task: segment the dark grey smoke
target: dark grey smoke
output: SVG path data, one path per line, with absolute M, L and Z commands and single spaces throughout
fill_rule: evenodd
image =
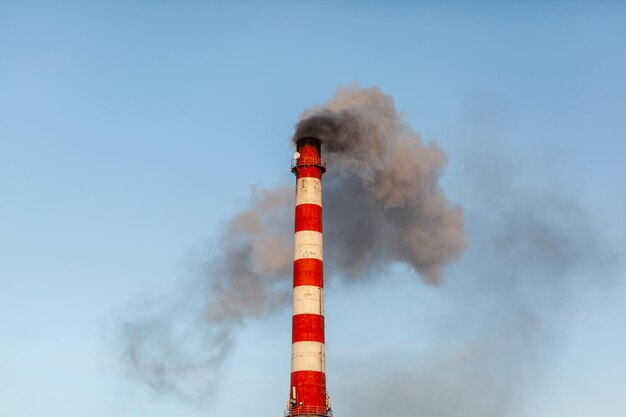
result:
M 329 167 L 324 187 L 326 266 L 350 282 L 366 277 L 374 278 L 389 265 L 397 262 L 407 264 L 428 283 L 439 284 L 446 265 L 458 258 L 466 243 L 462 208 L 448 201 L 439 184 L 439 178 L 447 163 L 447 157 L 435 143 L 425 143 L 418 134 L 405 124 L 396 109 L 392 97 L 381 93 L 377 88 L 364 89 L 354 86 L 339 89 L 334 98 L 322 106 L 305 111 L 296 128 L 295 139 L 303 135 L 319 137 L 323 142 L 323 153 Z M 219 238 L 219 248 L 197 281 L 187 286 L 175 301 L 157 301 L 152 315 L 141 314 L 124 321 L 120 328 L 121 348 L 120 356 L 129 373 L 161 393 L 170 393 L 196 401 L 202 401 L 211 393 L 223 359 L 229 351 L 236 328 L 250 318 L 260 317 L 286 304 L 290 294 L 290 278 L 293 256 L 293 221 L 294 187 L 293 183 L 274 189 L 258 189 L 253 192 L 248 208 L 234 215 Z
M 395 105 L 392 97 L 381 93 L 378 88 L 361 89 L 355 86 L 340 88 L 332 99 L 323 106 L 307 110 L 296 127 L 295 139 L 308 136 L 319 137 L 322 141 L 324 154 L 331 170 L 325 185 L 325 212 L 330 214 L 325 218 L 330 266 L 352 276 L 367 274 L 393 262 L 401 262 L 409 265 L 429 283 L 439 283 L 444 266 L 457 258 L 466 244 L 462 207 L 448 201 L 437 181 L 447 164 L 447 155 L 434 143 L 425 143 L 419 135 L 405 124 Z

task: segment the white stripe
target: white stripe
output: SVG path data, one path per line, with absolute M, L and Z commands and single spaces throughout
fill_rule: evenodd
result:
M 300 231 L 295 233 L 295 243 L 294 260 L 306 258 L 311 258 L 323 260 L 322 233 L 315 231 L 304 230 L 306 231 Z
M 311 314 L 324 315 L 323 298 L 323 289 L 317 286 L 302 285 L 294 287 L 293 292 L 293 315 L 304 314 Z
M 305 177 L 297 179 L 296 194 L 296 205 L 305 204 L 316 204 L 320 206 L 322 205 L 322 189 L 321 180 L 317 178 L 311 177 Z
M 297 342 L 292 344 L 292 355 L 291 370 L 292 372 L 301 371 L 312 371 L 325 372 L 325 363 L 324 344 L 317 342 L 304 341 L 306 342 Z

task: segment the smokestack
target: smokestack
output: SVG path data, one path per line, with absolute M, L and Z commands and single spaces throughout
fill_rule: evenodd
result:
M 332 415 L 326 391 L 324 337 L 322 221 L 322 195 L 321 180 L 326 168 L 321 159 L 321 140 L 313 137 L 303 137 L 296 140 L 297 148 L 292 165 L 292 171 L 296 176 L 295 237 L 293 280 L 293 306 L 291 379 L 290 398 L 285 415 L 289 417 L 294 416 L 326 417 Z

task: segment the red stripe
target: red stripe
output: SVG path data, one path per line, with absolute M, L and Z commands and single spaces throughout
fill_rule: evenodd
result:
M 295 211 L 295 232 L 306 230 L 322 232 L 322 207 L 316 204 L 301 204 L 296 206 Z
M 296 174 L 296 178 L 298 179 L 306 177 L 311 177 L 319 179 L 323 178 L 322 177 L 322 171 L 319 167 L 311 166 L 300 166 Z
M 303 258 L 294 261 L 294 267 L 293 278 L 294 276 L 293 286 L 306 285 L 318 286 L 323 288 L 324 285 L 323 280 L 323 263 L 321 260 L 312 258 Z
M 298 371 L 291 373 L 291 387 L 296 387 L 296 399 L 299 406 L 301 402 L 305 406 L 319 406 L 324 407 L 326 404 L 326 378 L 324 373 L 315 371 Z M 290 398 L 293 396 L 290 392 Z
M 316 158 L 320 158 L 321 149 L 321 145 L 320 141 L 314 141 L 304 140 L 298 144 L 298 151 L 303 159 Z
M 324 328 L 324 317 L 316 314 L 299 314 L 292 317 L 292 343 L 304 341 L 310 341 L 314 342 L 325 343 Z
M 321 156 L 321 143 L 317 140 L 313 141 L 305 140 L 298 143 L 298 151 L 301 155 L 298 161 L 304 164 L 308 161 L 319 161 L 321 164 L 320 154 Z M 310 177 L 321 179 L 322 171 L 319 167 L 311 165 L 298 166 L 297 174 L 297 178 Z

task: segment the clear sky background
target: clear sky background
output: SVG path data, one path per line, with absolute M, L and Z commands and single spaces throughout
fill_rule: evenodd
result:
M 155 1 L 0 1 L 0 415 L 15 417 L 245 416 L 282 414 L 289 391 L 290 313 L 287 308 L 265 319 L 249 322 L 238 335 L 238 343 L 223 368 L 218 389 L 208 402 L 197 408 L 170 396 L 157 396 L 123 376 L 109 347 L 109 333 L 126 309 L 146 294 L 173 292 L 214 249 L 221 224 L 247 201 L 252 185 L 271 186 L 291 180 L 289 138 L 300 111 L 329 99 L 338 86 L 358 82 L 393 95 L 407 122 L 427 139 L 436 141 L 451 157 L 442 181 L 448 196 L 471 210 L 484 204 L 466 188 L 465 173 L 473 165 L 514 165 L 517 181 L 546 193 L 565 193 L 589 214 L 602 241 L 615 252 L 609 276 L 585 275 L 590 284 L 574 286 L 566 310 L 550 318 L 551 340 L 538 368 L 520 388 L 509 416 L 532 417 L 626 416 L 626 272 L 622 264 L 626 238 L 626 6 L 617 2 L 340 2 L 320 1 L 264 2 Z M 403 267 L 394 268 L 382 279 L 355 286 L 333 283 L 327 291 L 328 378 L 337 417 L 349 417 L 362 394 L 348 380 L 363 378 L 361 370 L 375 366 L 379 375 L 393 352 L 419 357 L 453 298 L 447 296 L 463 278 L 461 260 L 441 288 L 428 287 Z

